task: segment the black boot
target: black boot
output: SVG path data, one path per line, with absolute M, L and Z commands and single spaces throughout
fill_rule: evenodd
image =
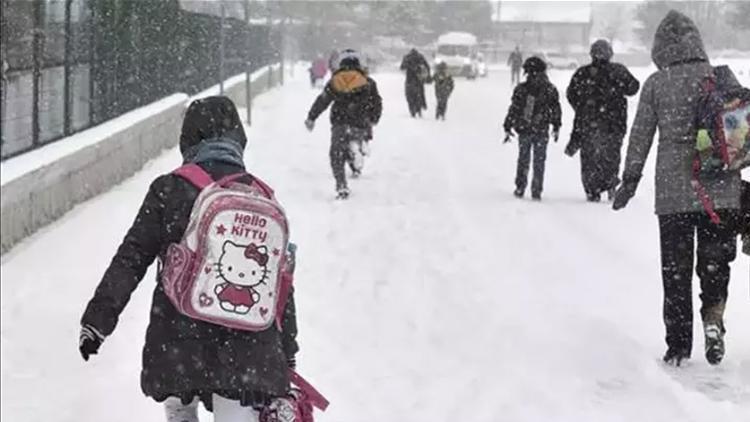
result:
M 519 188 L 517 188 L 513 193 L 513 195 L 517 198 L 522 198 L 524 195 L 524 190 Z
M 690 353 L 686 351 L 672 348 L 670 347 L 665 354 L 662 360 L 669 365 L 677 367 L 680 367 L 684 362 L 690 358 Z

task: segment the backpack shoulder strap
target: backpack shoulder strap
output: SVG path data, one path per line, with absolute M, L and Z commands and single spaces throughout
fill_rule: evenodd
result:
M 254 176 L 253 177 L 253 183 L 257 185 L 264 193 L 269 199 L 275 198 L 274 197 L 274 192 L 272 188 L 264 182 L 258 178 Z
M 289 369 L 289 374 L 290 382 L 295 385 L 304 392 L 311 404 L 322 411 L 326 410 L 330 404 L 328 400 L 304 378 L 292 369 Z
M 195 163 L 181 166 L 171 173 L 183 178 L 192 184 L 200 190 L 202 190 L 209 185 L 214 182 L 213 178 L 204 170 Z

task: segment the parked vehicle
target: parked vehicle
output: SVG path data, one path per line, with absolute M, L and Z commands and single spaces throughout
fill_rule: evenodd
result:
M 579 63 L 577 59 L 569 55 L 564 54 L 555 52 L 547 52 L 545 55 L 545 60 L 547 63 L 549 68 L 556 69 L 576 69 L 579 67 Z
M 477 77 L 479 73 L 478 58 L 478 44 L 477 39 L 474 35 L 464 32 L 450 32 L 440 36 L 437 41 L 437 48 L 435 56 L 435 64 L 444 63 L 447 65 L 449 73 L 454 76 L 462 76 L 472 80 Z

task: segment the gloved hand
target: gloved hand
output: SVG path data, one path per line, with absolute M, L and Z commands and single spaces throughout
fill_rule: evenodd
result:
M 79 338 L 79 350 L 84 360 L 88 361 L 90 355 L 97 354 L 99 349 L 105 338 L 96 328 L 90 325 L 82 325 Z
M 296 369 L 297 364 L 296 361 L 296 357 L 292 357 L 287 359 L 287 364 L 290 369 Z
M 511 141 L 514 136 L 512 129 L 507 129 L 506 127 L 505 132 L 505 136 L 503 142 L 503 143 L 507 143 L 511 142 Z
M 312 131 L 314 129 L 315 123 L 313 120 L 307 119 L 305 121 L 305 127 L 306 127 L 308 131 Z
M 634 196 L 641 176 L 635 177 L 630 177 L 624 176 L 621 185 L 617 188 L 612 206 L 614 210 L 619 210 L 625 207 L 633 196 Z
M 559 139 L 560 129 L 561 128 L 554 128 L 552 133 L 554 142 L 557 143 Z

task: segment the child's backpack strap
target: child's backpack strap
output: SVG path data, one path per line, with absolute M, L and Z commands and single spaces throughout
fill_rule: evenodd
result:
M 203 168 L 196 164 L 192 163 L 180 167 L 173 171 L 172 174 L 182 177 L 188 181 L 200 190 L 202 190 L 215 181 L 213 179 Z
M 326 410 L 330 404 L 328 400 L 306 380 L 293 369 L 289 369 L 289 375 L 291 383 L 297 386 L 305 395 L 311 404 L 322 411 Z

